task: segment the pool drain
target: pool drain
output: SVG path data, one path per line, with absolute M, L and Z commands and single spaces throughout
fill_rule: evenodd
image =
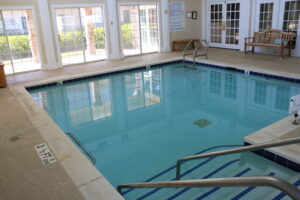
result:
M 193 124 L 202 128 L 207 126 L 211 124 L 211 122 L 205 119 L 202 119 L 198 120 L 194 122 L 193 123 Z
M 9 137 L 9 142 L 14 143 L 20 140 L 20 137 L 19 136 L 15 136 L 10 138 Z

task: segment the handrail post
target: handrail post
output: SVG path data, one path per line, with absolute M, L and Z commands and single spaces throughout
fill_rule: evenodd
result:
M 176 164 L 176 180 L 180 180 L 181 172 L 181 167 L 182 161 L 180 160 L 178 160 Z

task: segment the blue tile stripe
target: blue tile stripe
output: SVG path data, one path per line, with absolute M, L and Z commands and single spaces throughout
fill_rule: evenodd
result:
M 182 177 L 188 174 L 204 165 L 208 163 L 209 162 L 215 158 L 209 158 L 207 159 L 194 167 L 191 169 L 183 173 L 180 177 Z M 141 200 L 147 197 L 148 197 L 158 191 L 162 189 L 163 188 L 157 188 L 155 189 L 154 189 L 138 198 L 137 199 L 137 200 Z M 175 179 L 175 178 L 171 180 L 173 181 L 177 179 Z
M 256 188 L 255 186 L 250 186 L 252 187 L 248 187 L 237 195 L 230 200 L 239 200 L 240 199 L 247 194 Z M 276 174 L 272 172 L 267 175 L 269 176 L 273 176 Z
M 274 200 L 280 200 L 286 196 L 286 194 L 282 192 L 281 193 L 277 195 L 277 196 L 272 199 Z M 293 184 L 296 186 L 297 188 L 300 184 L 300 179 L 298 180 Z
M 149 182 L 161 176 L 166 173 L 167 173 L 172 170 L 176 168 L 176 165 L 174 165 L 170 167 L 155 175 L 144 181 L 145 182 Z M 220 148 L 233 147 L 240 147 L 243 145 L 222 145 L 220 146 L 216 146 L 212 147 L 202 150 L 199 152 L 194 155 L 196 155 L 204 153 L 208 151 Z M 137 190 L 134 188 L 130 189 L 129 189 L 123 192 L 122 195 L 125 195 L 134 190 Z
M 222 188 L 220 187 L 214 187 L 214 188 L 203 194 L 202 194 L 195 199 L 196 200 L 200 200 L 204 199 L 214 193 L 220 189 Z M 234 176 L 235 177 L 239 177 L 244 175 L 250 171 L 251 171 L 251 168 L 247 168 L 243 170 Z
M 259 155 L 267 159 L 277 163 L 278 164 L 290 169 L 297 172 L 300 172 L 300 163 L 297 163 L 288 159 L 273 153 L 267 150 L 262 149 L 262 150 L 253 151 L 254 153 Z M 244 146 L 252 145 L 250 143 L 246 142 L 244 142 Z
M 237 160 L 233 160 L 223 165 L 215 170 L 211 172 L 205 176 L 200 179 L 206 179 L 214 175 L 228 167 L 233 164 L 241 160 L 239 159 L 235 159 Z M 172 200 L 178 197 L 184 193 L 190 190 L 192 188 L 185 188 L 183 189 L 171 196 L 166 199 L 167 200 Z

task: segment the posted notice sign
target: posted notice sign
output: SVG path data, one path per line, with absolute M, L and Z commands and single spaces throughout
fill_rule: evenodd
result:
M 185 6 L 184 2 L 169 2 L 169 14 L 170 32 L 184 31 L 185 29 Z

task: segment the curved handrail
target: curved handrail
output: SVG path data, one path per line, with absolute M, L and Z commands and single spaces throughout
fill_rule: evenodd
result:
M 206 40 L 201 40 L 195 49 L 193 53 L 193 61 L 195 64 L 195 59 L 197 56 L 205 56 L 207 60 L 208 46 L 208 44 Z M 198 52 L 199 48 L 203 46 L 204 43 L 205 50 L 204 48 L 204 53 L 203 53 L 199 55 L 198 54 Z
M 285 193 L 289 196 L 294 200 L 300 200 L 300 190 L 295 186 L 291 184 L 286 181 L 276 177 L 266 176 L 256 176 L 252 177 L 246 177 L 224 178 L 203 179 L 195 180 L 172 181 L 162 182 L 142 183 L 124 184 L 117 187 L 118 192 L 122 195 L 122 189 L 125 188 L 174 188 L 209 187 L 237 187 L 254 186 L 271 187 L 279 190 Z
M 96 159 L 81 143 L 73 134 L 69 133 L 64 133 L 67 135 L 71 137 L 78 145 L 85 153 L 91 160 L 92 164 L 95 165 L 96 163 Z
M 192 160 L 200 159 L 210 157 L 214 157 L 218 156 L 223 155 L 238 153 L 242 152 L 253 151 L 270 148 L 275 147 L 288 145 L 293 144 L 300 143 L 300 137 L 296 137 L 296 138 L 287 139 L 275 141 L 268 142 L 260 144 L 252 145 L 247 146 L 243 147 L 220 151 L 208 153 L 197 155 L 185 157 L 178 160 L 177 159 L 176 168 L 176 179 L 179 180 L 180 178 L 181 170 L 181 166 L 184 162 Z

